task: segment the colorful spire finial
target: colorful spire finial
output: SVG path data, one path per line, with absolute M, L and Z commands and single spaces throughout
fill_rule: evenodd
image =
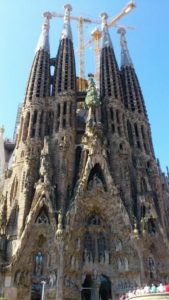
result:
M 65 6 L 64 4 L 64 23 L 62 32 L 61 37 L 61 39 L 67 39 L 65 38 L 72 39 L 72 34 L 70 24 L 70 13 L 72 10 L 72 6 L 70 4 L 66 4 Z
M 50 25 L 49 21 L 52 17 L 52 14 L 50 12 L 46 12 L 43 14 L 44 18 L 44 23 L 42 27 L 42 31 L 37 45 L 35 53 L 36 52 L 40 51 L 38 50 L 43 50 L 49 53 L 50 52 L 49 39 L 49 31 Z
M 107 21 L 108 17 L 107 13 L 103 12 L 102 14 L 101 12 L 102 28 L 102 48 L 107 47 L 112 47 L 112 43 L 110 37 L 108 29 Z
M 126 31 L 124 27 L 120 27 L 117 32 L 118 33 L 120 34 L 120 38 L 121 52 L 121 67 L 129 66 L 133 66 L 131 58 L 128 50 L 127 43 L 125 36 L 126 35 Z

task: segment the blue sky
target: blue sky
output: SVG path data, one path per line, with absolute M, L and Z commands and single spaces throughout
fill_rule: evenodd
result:
M 166 165 L 169 165 L 169 57 L 169 36 L 168 32 L 169 24 L 169 0 L 136 0 L 137 8 L 119 22 L 119 24 L 135 26 L 135 30 L 128 30 L 127 35 L 128 45 L 133 62 L 141 85 L 147 108 L 152 131 L 153 141 L 156 155 L 160 160 L 163 171 Z M 0 55 L 0 124 L 5 125 L 5 137 L 12 137 L 13 133 L 18 103 L 23 101 L 26 85 L 34 55 L 34 53 L 40 32 L 43 19 L 42 15 L 44 11 L 55 11 L 63 13 L 63 5 L 67 2 L 59 0 L 0 0 L 0 9 L 1 13 L 0 22 L 0 34 L 1 38 Z M 69 2 L 73 7 L 72 15 L 98 18 L 101 12 L 107 11 L 110 21 L 126 4 L 128 0 L 106 0 L 102 1 L 98 0 L 72 0 Z M 51 47 L 51 57 L 55 57 L 57 50 L 62 24 L 62 19 L 53 19 L 51 22 L 50 41 Z M 120 56 L 119 37 L 116 32 L 118 28 L 112 28 L 110 31 L 118 63 L 120 63 Z M 86 73 L 94 72 L 93 48 L 89 47 L 86 51 Z M 73 35 L 75 48 L 77 48 L 77 27 L 75 22 L 72 22 Z M 94 26 L 90 25 L 85 27 L 85 37 L 87 41 L 90 37 L 90 33 Z

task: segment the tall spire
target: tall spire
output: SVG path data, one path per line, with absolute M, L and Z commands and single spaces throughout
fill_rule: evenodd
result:
M 43 14 L 44 18 L 44 24 L 43 24 L 41 33 L 39 39 L 36 49 L 35 53 L 39 51 L 39 50 L 43 50 L 49 53 L 50 52 L 49 37 L 49 31 L 50 25 L 49 21 L 52 17 L 51 13 L 50 12 L 46 12 Z
M 124 28 L 119 28 L 118 33 L 120 34 L 121 54 L 121 76 L 123 87 L 124 103 L 126 108 L 132 111 L 138 111 L 139 113 L 143 113 L 147 118 L 147 114 L 145 105 L 142 93 L 138 79 L 131 59 L 127 45 L 127 42 L 125 37 L 126 31 Z
M 70 13 L 72 10 L 72 6 L 70 4 L 66 4 L 65 6 L 64 4 L 64 21 L 61 37 L 61 39 L 67 39 L 65 38 L 72 39 L 72 33 L 70 23 Z
M 101 14 L 102 26 L 102 46 L 100 60 L 100 93 L 102 97 L 111 97 L 111 101 L 118 100 L 122 101 L 122 94 L 120 78 L 120 74 L 113 47 L 109 33 L 108 29 L 107 20 L 108 16 L 105 12 Z
M 126 31 L 124 27 L 120 27 L 117 32 L 120 34 L 120 38 L 121 52 L 121 67 L 129 66 L 133 66 L 131 58 L 128 50 L 126 38 L 125 37 Z
M 26 93 L 25 101 L 33 101 L 34 98 L 44 97 L 49 96 L 50 90 L 50 60 L 49 33 L 49 21 L 52 17 L 51 13 L 45 11 L 44 16 L 44 23 L 42 27 L 42 31 L 36 48 L 35 55 L 30 74 L 27 86 Z
M 69 90 L 74 91 L 76 90 L 76 79 L 75 62 L 73 46 L 72 39 L 72 35 L 70 23 L 70 13 L 72 9 L 71 5 L 67 3 L 64 7 L 65 12 L 64 17 L 64 22 L 59 47 L 56 59 L 55 71 L 53 81 L 53 89 L 52 94 L 53 96 L 58 94 Z
M 108 17 L 107 13 L 103 12 L 101 15 L 102 25 L 102 48 L 107 47 L 112 47 L 112 43 L 110 37 L 108 29 L 107 21 Z

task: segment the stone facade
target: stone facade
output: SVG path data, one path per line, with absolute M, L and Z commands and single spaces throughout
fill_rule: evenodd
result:
M 65 9 L 64 26 L 58 51 L 57 58 L 50 58 L 49 41 L 49 23 L 51 15 L 47 12 L 31 70 L 21 114 L 20 122 L 12 164 L 6 169 L 0 194 L 0 292 L 10 300 L 40 299 L 43 284 L 45 288 L 45 299 L 58 300 L 100 299 L 104 300 L 115 299 L 121 294 L 143 283 L 169 279 L 168 205 L 169 191 L 168 178 L 161 171 L 154 154 L 149 123 L 143 98 L 136 74 L 128 52 L 124 31 L 121 37 L 122 55 L 122 66 L 119 70 L 107 26 L 107 15 L 102 13 L 103 33 L 100 70 L 100 93 L 96 90 L 93 76 L 89 76 L 87 89 L 80 93 L 76 88 L 75 61 L 69 17 L 71 6 L 66 4 Z M 50 66 L 55 68 L 54 76 L 50 75 Z

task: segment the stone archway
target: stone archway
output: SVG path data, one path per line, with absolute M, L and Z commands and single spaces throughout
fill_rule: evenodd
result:
M 82 285 L 81 294 L 81 300 L 96 300 L 96 290 L 94 282 L 91 275 L 89 274 L 87 274 Z
M 100 300 L 107 300 L 112 299 L 111 292 L 111 283 L 107 276 L 101 275 L 100 278 L 100 282 L 99 297 Z

